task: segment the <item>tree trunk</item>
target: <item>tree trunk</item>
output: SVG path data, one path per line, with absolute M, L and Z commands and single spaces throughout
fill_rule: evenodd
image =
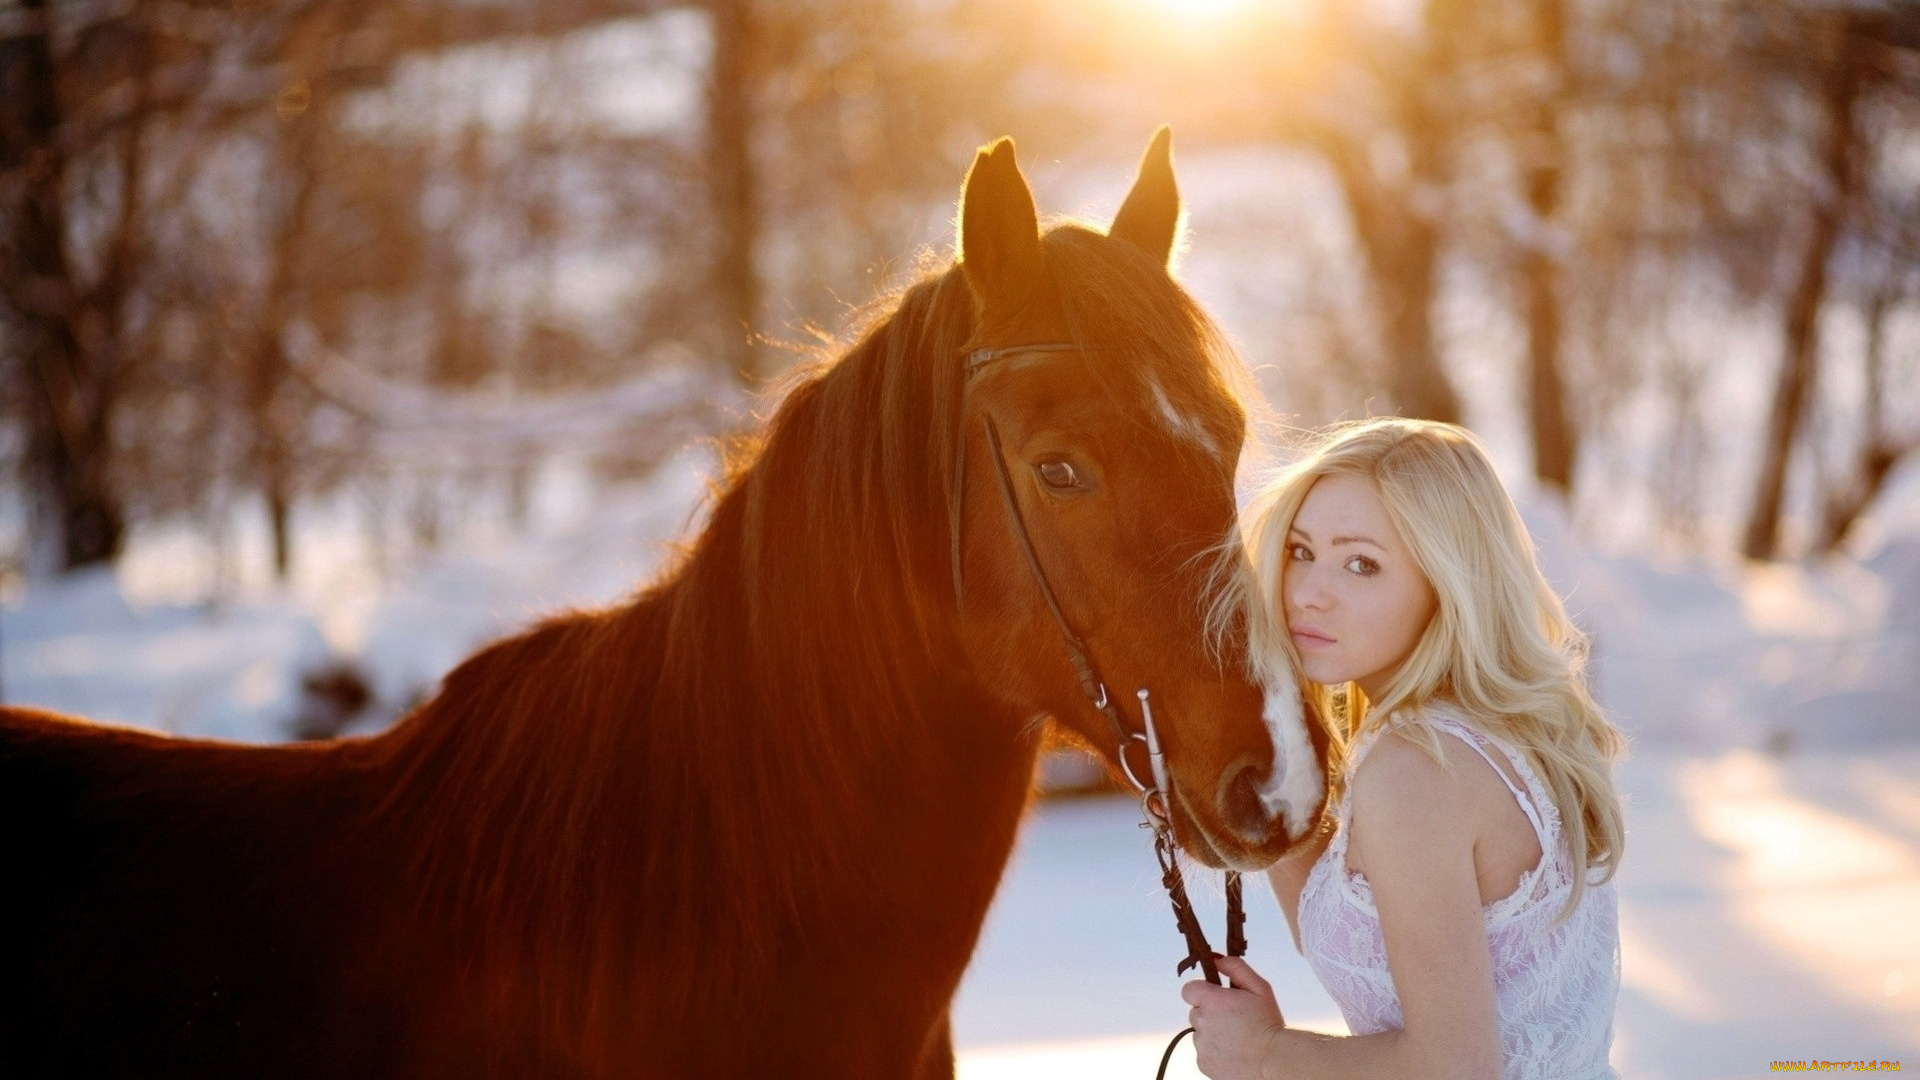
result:
M 721 322 L 722 360 L 742 386 L 751 386 L 767 373 L 760 370 L 755 332 L 761 305 L 761 284 L 755 263 L 755 249 L 760 226 L 752 150 L 758 66 L 755 44 L 756 15 L 752 0 L 711 0 L 713 55 L 707 90 L 708 183 L 717 234 L 712 266 L 712 286 Z
M 282 486 L 269 487 L 267 497 L 274 569 L 277 580 L 284 582 L 288 579 L 291 569 L 291 542 L 290 523 L 291 501 Z
M 1545 485 L 1570 493 L 1579 437 L 1567 410 L 1561 360 L 1562 327 L 1560 258 L 1536 236 L 1529 244 L 1523 262 L 1528 332 L 1528 413 L 1533 444 L 1535 477 Z M 1539 232 L 1553 226 L 1559 216 L 1565 151 L 1557 114 L 1565 99 L 1565 81 L 1570 70 L 1566 55 L 1563 0 L 1539 0 L 1535 5 L 1539 55 L 1556 80 L 1556 92 L 1541 94 L 1530 109 L 1521 144 L 1527 197 Z
M 253 472 L 266 506 L 276 581 L 286 582 L 291 572 L 292 540 L 288 530 L 292 497 L 291 472 L 292 467 L 291 438 L 283 428 L 289 421 L 289 410 L 281 406 L 289 373 L 281 335 L 284 330 L 281 304 L 269 301 L 268 309 L 275 321 L 264 327 L 254 360 L 250 390 L 250 417 L 254 425 Z
M 1456 423 L 1462 419 L 1459 397 L 1439 360 L 1434 342 L 1432 318 L 1439 240 L 1435 223 L 1421 202 L 1421 193 L 1438 190 L 1436 148 L 1424 130 L 1410 124 L 1405 133 L 1410 147 L 1408 175 L 1399 184 L 1378 176 L 1364 152 L 1347 140 L 1332 155 L 1369 269 L 1374 300 L 1384 331 L 1387 367 L 1383 377 L 1393 411 L 1400 415 Z
M 307 239 L 310 213 L 319 176 L 317 140 L 322 126 L 322 100 L 317 93 L 298 115 L 283 118 L 285 176 L 291 188 L 285 213 L 274 236 L 273 254 L 250 362 L 248 393 L 249 418 L 253 426 L 253 477 L 266 503 L 276 579 L 285 582 L 290 575 L 293 543 L 289 530 L 291 507 L 296 487 L 297 454 L 304 441 L 304 411 L 293 406 L 290 365 L 286 349 L 288 323 L 303 310 L 306 285 L 299 259 Z
M 1868 338 L 1865 349 L 1865 369 L 1862 436 L 1851 466 L 1852 473 L 1831 486 L 1824 504 L 1814 550 L 1823 555 L 1834 551 L 1844 544 L 1862 515 L 1875 503 L 1893 470 L 1907 454 L 1920 450 L 1920 440 L 1898 441 L 1888 430 L 1884 397 L 1887 365 L 1886 320 L 1893 303 L 1891 295 L 1884 292 L 1875 295 L 1867 310 Z
M 1769 560 L 1777 555 L 1787 473 L 1816 377 L 1819 315 L 1826 297 L 1829 265 L 1859 179 L 1853 114 L 1858 88 L 1857 64 L 1843 20 L 1831 19 L 1827 24 L 1831 49 L 1821 87 L 1826 113 L 1826 130 L 1820 155 L 1825 189 L 1814 196 L 1811 223 L 1795 286 L 1788 300 L 1784 337 L 1785 355 L 1773 395 L 1760 472 L 1741 551 L 1748 559 Z
M 82 304 L 66 251 L 65 160 L 58 136 L 60 120 L 46 0 L 22 0 L 20 10 L 31 20 L 24 31 L 0 39 L 0 172 L 13 173 L 10 237 L 0 247 L 0 285 L 15 356 L 15 395 L 27 422 L 24 470 L 35 508 L 36 548 L 47 556 L 34 561 L 71 570 L 116 559 L 124 539 L 124 509 L 111 484 L 111 417 L 117 389 L 105 341 L 84 342 L 77 329 Z
M 1432 316 L 1439 244 L 1434 223 L 1412 210 L 1395 212 L 1400 219 L 1392 230 L 1400 235 L 1394 251 L 1382 252 L 1374 264 L 1385 271 L 1375 282 L 1385 306 L 1390 351 L 1388 392 L 1399 415 L 1458 424 L 1464 420 L 1459 396 L 1440 361 L 1435 344 Z
M 1526 258 L 1526 280 L 1528 331 L 1528 412 L 1533 446 L 1534 474 L 1540 482 L 1565 494 L 1570 493 L 1579 440 L 1567 409 L 1561 366 L 1561 317 L 1558 261 L 1548 254 L 1536 252 Z

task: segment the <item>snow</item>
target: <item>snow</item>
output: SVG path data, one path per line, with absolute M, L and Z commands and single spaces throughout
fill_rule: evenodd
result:
M 1745 749 L 1707 756 L 1660 752 L 1644 755 L 1627 771 L 1630 855 L 1621 875 L 1624 964 L 1616 1058 L 1628 1076 L 1731 1076 L 1777 1058 L 1914 1060 L 1920 1053 L 1920 994 L 1909 984 L 1920 978 L 1920 746 L 1886 746 L 1874 755 L 1818 752 L 1774 758 Z
M 131 607 L 111 571 L 91 571 L 34 592 L 0 621 L 0 684 L 9 703 L 35 705 L 158 730 L 235 739 L 259 740 L 262 717 L 291 716 L 298 697 L 298 673 L 318 668 L 328 652 L 313 617 L 282 598 L 267 598 L 227 612 L 186 606 Z
M 458 549 L 430 554 L 384 577 L 363 565 L 373 556 L 350 540 L 355 524 L 316 510 L 300 549 L 311 555 L 289 587 L 253 580 L 217 603 L 182 603 L 169 598 L 210 576 L 191 567 L 197 558 L 213 558 L 176 530 L 154 529 L 152 552 L 143 551 L 140 534 L 117 572 L 101 570 L 30 585 L 24 595 L 0 610 L 0 687 L 8 704 L 25 704 L 163 731 L 255 742 L 289 739 L 304 677 L 344 663 L 356 667 L 374 692 L 375 704 L 355 730 L 380 727 L 430 691 L 441 676 L 477 648 L 562 608 L 613 603 L 646 582 L 699 509 L 713 465 L 711 447 L 695 444 L 667 461 L 652 477 L 609 494 L 598 491 L 582 466 L 559 466 L 544 475 L 524 531 L 478 530 L 484 537 Z
M 1624 1078 L 1705 1080 L 1753 1076 L 1774 1059 L 1909 1060 L 1920 1058 L 1920 745 L 1893 745 L 1870 754 L 1820 752 L 1776 758 L 1748 749 L 1706 752 L 1663 746 L 1637 749 L 1618 777 L 1628 805 L 1628 857 L 1618 877 L 1624 962 L 1612 1062 Z M 1043 804 L 1029 823 L 955 1007 L 963 1080 L 1151 1075 L 1167 1039 L 1185 1023 L 1172 963 L 1182 953 L 1134 806 L 1124 799 Z M 1272 983 L 1290 1025 L 1339 1034 L 1347 1028 L 1291 943 L 1284 921 L 1257 877 L 1248 881 L 1250 960 Z M 1189 873 L 1204 924 L 1217 942 L 1223 925 L 1218 889 Z M 1168 1075 L 1193 1076 L 1190 1049 L 1181 1048 Z

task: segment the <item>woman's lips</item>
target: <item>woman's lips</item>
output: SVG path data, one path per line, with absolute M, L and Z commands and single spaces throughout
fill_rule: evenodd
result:
M 1314 649 L 1328 646 L 1335 643 L 1335 639 L 1319 631 L 1307 628 L 1301 628 L 1292 630 L 1292 637 L 1297 647 L 1303 649 Z

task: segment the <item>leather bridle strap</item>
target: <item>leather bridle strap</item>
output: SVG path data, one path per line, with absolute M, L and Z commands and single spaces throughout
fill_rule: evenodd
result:
M 996 426 L 990 416 L 982 418 L 1000 490 L 1014 527 L 1013 531 L 1025 556 L 1035 583 L 1062 636 L 1065 650 L 1083 691 L 1093 705 L 1110 723 L 1118 744 L 1118 752 L 1124 761 L 1127 744 L 1135 739 L 1127 730 L 1111 700 L 1106 687 L 1098 675 L 1082 641 L 1067 622 L 1048 577 L 1040 562 L 1015 493 Z
M 950 492 L 950 562 L 954 584 L 956 611 L 964 611 L 964 592 L 962 550 L 962 520 L 965 490 L 966 433 L 958 430 L 955 434 L 954 464 Z M 972 379 L 988 365 L 998 360 L 1021 354 L 1075 352 L 1083 348 L 1077 344 L 1057 342 L 974 349 L 966 355 L 962 377 L 958 380 L 954 416 L 963 419 L 966 393 Z
M 997 360 L 1016 355 L 1035 353 L 1085 352 L 1085 347 L 1078 344 L 1062 342 L 1019 345 L 997 348 L 980 348 L 967 353 L 966 374 L 971 377 L 987 364 Z
M 983 415 L 983 423 L 998 484 L 1016 537 L 1030 569 L 1031 574 L 1062 637 L 1068 659 L 1089 702 L 1108 720 L 1116 741 L 1116 758 L 1129 779 L 1144 793 L 1152 787 L 1134 771 L 1127 754 L 1131 743 L 1149 746 L 1146 734 L 1130 732 L 1121 718 L 1082 641 L 1069 624 L 1037 554 L 1015 492 L 998 432 L 991 416 Z M 961 517 L 964 505 L 966 435 L 964 430 L 956 433 L 955 467 L 951 503 L 952 559 L 957 611 L 964 608 L 964 584 L 962 574 Z M 959 404 L 964 407 L 966 388 L 971 379 L 991 363 L 1014 355 L 1080 352 L 1083 347 L 1070 343 L 1044 343 L 975 350 L 967 354 Z

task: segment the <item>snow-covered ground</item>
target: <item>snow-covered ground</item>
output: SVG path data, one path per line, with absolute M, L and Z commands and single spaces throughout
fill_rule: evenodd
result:
M 1547 502 L 1525 501 L 1549 573 L 1594 637 L 1598 692 L 1635 742 L 1620 778 L 1629 803 L 1629 853 L 1621 877 L 1624 972 L 1613 1059 L 1625 1077 L 1708 1079 L 1758 1075 L 1775 1059 L 1920 1060 L 1920 476 L 1905 476 L 1871 525 L 1872 550 L 1859 559 L 1746 571 L 1588 552 Z M 609 489 L 564 472 L 548 479 L 523 529 L 483 529 L 459 549 L 374 573 L 355 560 L 351 514 L 309 516 L 305 568 L 289 588 L 241 583 L 218 606 L 179 602 L 205 552 L 177 533 L 141 536 L 120 570 L 32 588 L 0 609 L 0 684 L 7 699 L 177 732 L 266 741 L 286 738 L 304 674 L 348 660 L 367 673 L 380 723 L 481 642 L 556 606 L 614 601 L 644 579 L 697 518 L 711 455 L 692 449 L 647 481 Z M 970 1079 L 1149 1075 L 1184 1014 L 1173 969 L 1177 937 L 1131 802 L 1091 799 L 1050 803 L 1035 810 L 955 1010 L 962 1075 Z M 1291 947 L 1283 922 L 1257 879 L 1249 885 L 1253 961 L 1274 980 L 1291 1022 L 1342 1031 L 1341 1018 Z M 1201 878 L 1198 898 L 1209 927 L 1220 926 L 1220 902 Z
M 1619 775 L 1629 805 L 1629 856 L 1619 876 L 1623 965 L 1612 1063 L 1629 1080 L 1719 1080 L 1764 1074 L 1772 1060 L 1920 1060 L 1920 745 L 1889 745 L 1870 753 L 1813 751 L 1776 758 L 1748 749 L 1716 751 L 1643 746 Z M 1182 951 L 1134 804 L 1120 798 L 1045 804 L 1032 817 L 957 1003 L 955 1017 L 963 1080 L 1151 1077 L 1167 1039 L 1185 1023 L 1173 966 Z M 1248 880 L 1250 959 L 1272 983 L 1290 1024 L 1344 1034 L 1342 1018 L 1294 949 L 1277 907 L 1258 878 Z M 1195 877 L 1196 903 L 1213 940 L 1222 934 L 1221 900 Z M 1168 1075 L 1195 1076 L 1190 1048 L 1182 1046 Z

